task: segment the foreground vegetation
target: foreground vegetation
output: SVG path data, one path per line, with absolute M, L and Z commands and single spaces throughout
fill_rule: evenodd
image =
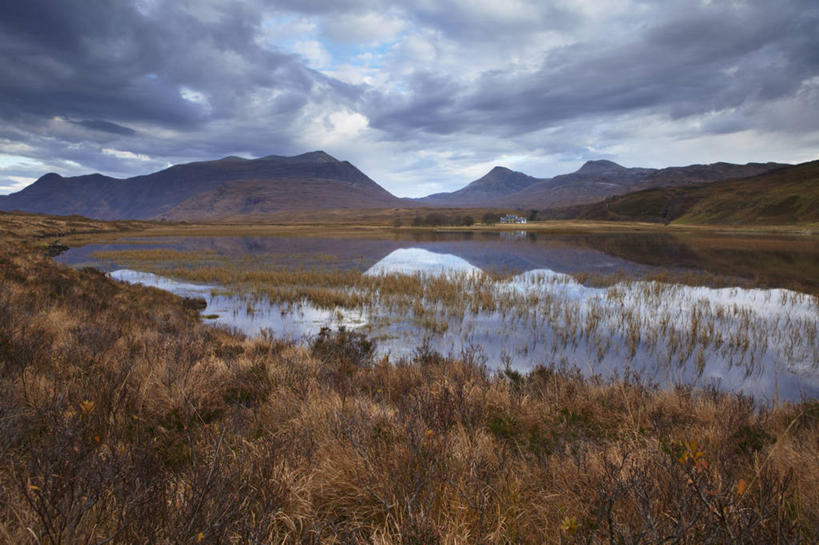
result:
M 421 345 L 410 362 L 373 361 L 373 345 L 356 333 L 325 331 L 307 348 L 263 337 L 252 339 L 201 325 L 193 302 L 160 291 L 117 283 L 92 269 L 72 270 L 52 263 L 42 237 L 50 227 L 24 224 L 0 242 L 0 542 L 27 543 L 814 543 L 819 537 L 819 404 L 814 400 L 772 408 L 757 408 L 749 399 L 710 391 L 658 391 L 626 377 L 615 381 L 588 380 L 572 370 L 539 368 L 524 377 L 511 370 L 492 375 L 470 354 L 446 359 Z

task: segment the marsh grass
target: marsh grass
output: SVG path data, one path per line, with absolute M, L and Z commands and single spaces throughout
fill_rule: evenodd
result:
M 248 300 L 247 305 L 286 304 L 295 306 L 307 302 L 321 309 L 351 309 L 368 311 L 372 335 L 380 335 L 378 323 L 405 322 L 421 333 L 456 339 L 452 342 L 464 346 L 484 318 L 489 317 L 499 340 L 508 341 L 518 360 L 536 356 L 542 361 L 559 361 L 571 353 L 573 362 L 593 369 L 623 361 L 637 367 L 660 361 L 670 374 L 683 373 L 682 369 L 693 368 L 702 373 L 710 360 L 745 369 L 747 375 L 758 374 L 764 364 L 812 370 L 819 364 L 818 326 L 819 296 L 787 290 L 755 290 L 726 285 L 726 279 L 689 273 L 664 273 L 638 277 L 622 273 L 607 275 L 583 273 L 568 275 L 537 271 L 521 274 L 515 271 L 427 273 L 363 273 L 357 270 L 327 268 L 295 268 L 277 265 L 254 255 L 236 258 L 163 249 L 98 252 L 94 257 L 185 280 L 219 285 Z M 511 339 L 509 332 L 528 332 Z
M 488 371 L 477 349 L 452 359 L 421 343 L 412 359 L 341 366 L 331 352 L 314 351 L 263 335 L 252 339 L 202 325 L 191 306 L 163 291 L 114 282 L 93 269 L 74 270 L 56 265 L 33 245 L 2 239 L 0 311 L 0 540 L 10 543 L 622 543 L 814 543 L 819 525 L 819 405 L 813 401 L 759 408 L 747 397 L 687 388 L 660 391 L 627 377 L 604 381 L 569 369 L 539 367 L 527 374 Z M 343 351 L 348 341 L 328 333 L 328 343 Z

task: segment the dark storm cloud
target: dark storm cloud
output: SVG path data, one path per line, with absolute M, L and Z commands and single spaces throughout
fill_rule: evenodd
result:
M 124 119 L 145 119 L 172 124 L 188 124 L 197 120 L 197 109 L 183 101 L 171 81 L 150 75 L 162 71 L 163 52 L 155 39 L 164 29 L 148 24 L 132 6 L 117 2 L 52 2 L 35 0 L 30 2 L 14 2 L 5 8 L 0 24 L 0 91 L 5 99 L 0 107 L 0 116 L 9 119 L 28 115 L 46 118 L 54 116 L 93 117 Z
M 613 114 L 650 109 L 677 118 L 740 107 L 754 102 L 777 99 L 795 93 L 804 81 L 819 74 L 819 7 L 814 3 L 756 3 L 736 11 L 718 4 L 696 8 L 689 1 L 674 11 L 670 2 L 663 20 L 648 21 L 644 30 L 619 42 L 602 40 L 573 44 L 547 53 L 539 70 L 532 73 L 493 71 L 460 87 L 429 85 L 431 75 L 420 71 L 410 86 L 414 94 L 394 108 L 388 106 L 372 113 L 372 124 L 391 132 L 417 128 L 440 134 L 449 134 L 465 130 L 490 131 L 505 135 L 534 131 L 583 116 Z
M 213 4 L 207 17 L 200 18 L 181 3 L 158 4 L 156 12 L 144 14 L 131 3 L 116 1 L 32 1 L 8 3 L 0 22 L 0 120 L 34 125 L 54 117 L 105 119 L 105 123 L 141 122 L 174 129 L 195 129 L 212 120 L 233 118 L 238 108 L 247 104 L 251 92 L 260 88 L 282 91 L 271 110 L 280 114 L 298 111 L 307 101 L 317 83 L 325 80 L 302 66 L 293 55 L 263 50 L 253 42 L 254 27 L 262 17 L 250 6 Z M 107 130 L 94 121 L 81 123 L 86 127 Z M 180 89 L 190 89 L 194 100 L 184 96 Z

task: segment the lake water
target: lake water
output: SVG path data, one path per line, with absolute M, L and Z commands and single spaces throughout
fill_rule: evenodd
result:
M 183 295 L 206 299 L 205 322 L 233 327 L 251 336 L 266 330 L 280 337 L 306 342 L 324 326 L 358 328 L 375 340 L 380 354 L 395 358 L 410 356 L 421 343 L 446 354 L 471 354 L 496 369 L 508 366 L 524 371 L 537 364 L 575 366 L 588 374 L 614 375 L 635 372 L 645 380 L 667 386 L 675 384 L 708 385 L 749 394 L 762 401 L 819 397 L 819 342 L 817 338 L 817 244 L 809 239 L 680 238 L 652 235 L 574 235 L 552 236 L 522 232 L 453 233 L 387 238 L 338 238 L 230 237 L 147 240 L 73 248 L 58 258 L 67 264 L 103 267 L 114 278 L 158 287 Z M 254 266 L 356 270 L 368 278 L 401 273 L 428 281 L 443 277 L 460 288 L 464 305 L 445 304 L 429 294 L 417 302 L 372 297 L 368 303 L 352 308 L 322 308 L 308 301 L 276 302 L 255 294 L 229 294 L 217 284 L 191 283 L 129 268 L 115 259 L 102 262 L 93 256 L 100 251 L 154 247 L 177 250 L 230 260 L 253 258 Z M 608 276 L 623 274 L 627 277 L 606 282 L 584 281 L 583 273 Z M 686 284 L 655 280 L 660 275 L 685 276 Z M 486 281 L 476 282 L 487 272 L 507 271 Z M 488 296 L 490 305 L 475 304 Z

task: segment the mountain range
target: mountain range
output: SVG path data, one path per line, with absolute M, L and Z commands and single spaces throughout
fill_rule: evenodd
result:
M 656 169 L 650 168 L 628 168 L 607 160 L 587 161 L 577 172 L 546 178 L 536 178 L 501 167 L 496 167 L 483 177 L 455 192 L 434 194 L 417 200 L 429 206 L 507 207 L 517 209 L 544 209 L 595 202 L 612 196 L 625 194 L 641 189 L 671 186 L 680 186 L 753 176 L 786 166 L 778 163 L 751 163 L 744 165 L 725 163 Z
M 819 161 L 813 161 L 785 168 L 781 168 L 748 178 L 670 187 L 661 187 L 632 192 L 625 195 L 612 197 L 596 203 L 553 210 L 548 214 L 552 218 L 615 221 L 632 221 L 703 225 L 712 224 L 745 224 L 770 225 L 819 222 Z
M 418 199 L 403 199 L 393 195 L 347 161 L 340 161 L 321 150 L 291 157 L 272 155 L 256 159 L 248 159 L 232 156 L 217 160 L 176 165 L 154 173 L 121 180 L 99 174 L 71 177 L 49 173 L 17 193 L 0 197 L 0 209 L 63 215 L 75 214 L 98 219 L 146 219 L 201 220 L 250 217 L 256 218 L 284 210 L 371 209 L 428 207 L 542 210 L 591 203 L 649 188 L 683 187 L 718 181 L 744 178 L 767 173 L 789 166 L 777 163 L 751 163 L 744 165 L 721 163 L 664 168 L 628 168 L 607 160 L 588 161 L 576 172 L 548 178 L 537 178 L 499 166 L 458 191 L 434 194 Z

